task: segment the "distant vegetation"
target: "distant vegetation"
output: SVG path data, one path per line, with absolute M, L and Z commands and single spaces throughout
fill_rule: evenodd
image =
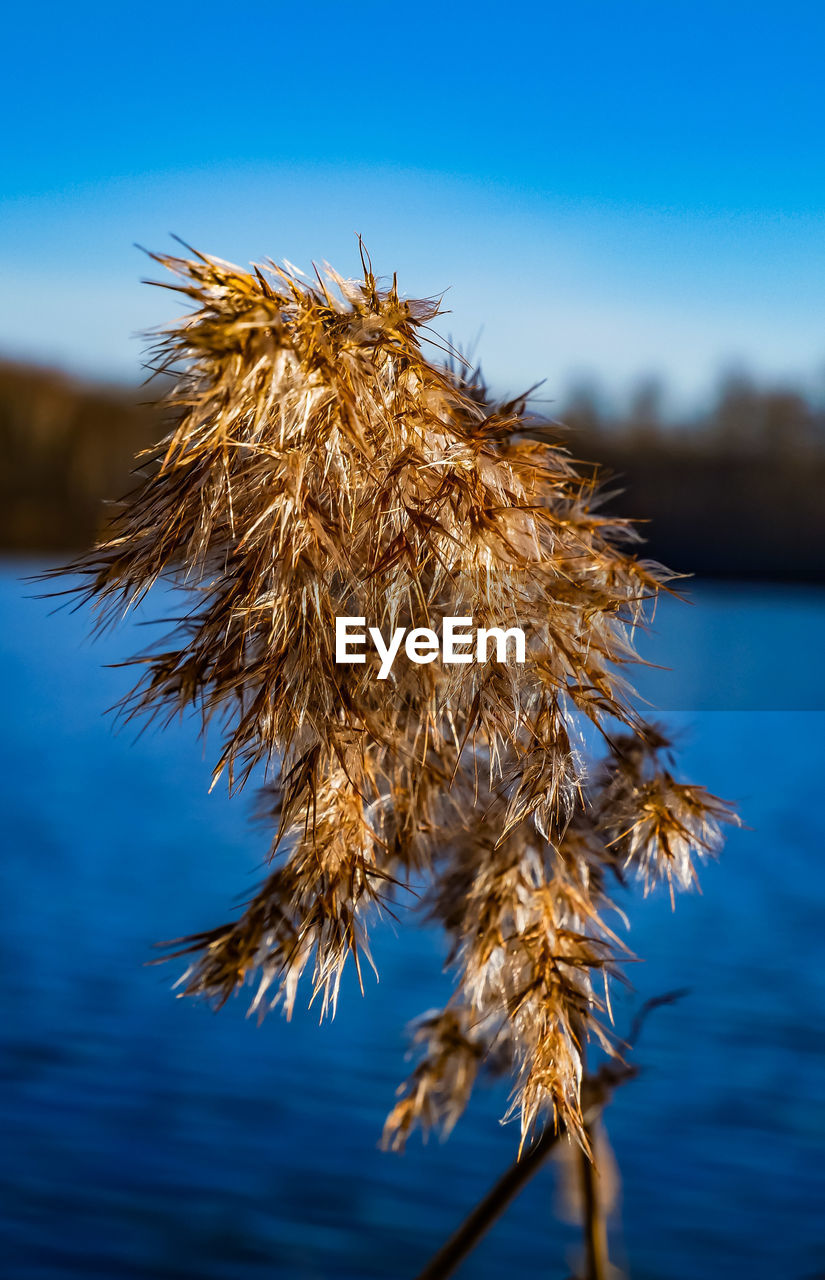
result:
M 598 397 L 586 392 L 572 398 L 557 414 L 568 430 L 568 444 L 575 455 L 602 463 L 623 490 L 621 508 L 649 522 L 646 532 L 651 553 L 674 569 L 710 576 L 825 582 L 825 409 L 792 388 L 760 388 L 743 375 L 726 379 L 706 415 L 682 422 L 663 421 L 659 389 L 653 382 L 640 390 L 626 415 L 617 416 L 600 409 Z
M 107 516 L 104 500 L 122 497 L 133 484 L 134 456 L 158 435 L 158 410 L 144 403 L 152 392 L 85 384 L 50 370 L 0 362 L 0 447 L 4 464 L 0 473 L 0 549 L 5 551 L 53 553 L 88 546 Z
M 554 410 L 574 457 L 603 463 L 610 487 L 624 490 L 620 508 L 646 521 L 647 551 L 677 570 L 717 576 L 825 581 L 825 409 L 791 388 L 761 388 L 742 377 L 727 379 L 706 416 L 681 423 L 664 420 L 658 386 L 652 383 L 640 389 L 627 412 L 620 415 L 603 406 L 596 392 L 579 391 Z M 153 390 L 87 385 L 50 370 L 0 363 L 0 443 L 4 464 L 0 476 L 0 551 L 54 553 L 86 547 L 107 517 L 105 501 L 122 497 L 134 484 L 134 454 L 166 432 L 157 409 L 148 404 Z

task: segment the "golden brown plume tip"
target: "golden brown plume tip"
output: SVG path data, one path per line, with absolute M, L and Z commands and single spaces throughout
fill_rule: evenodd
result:
M 239 788 L 258 767 L 272 766 L 261 804 L 273 823 L 271 872 L 237 920 L 184 942 L 192 958 L 183 990 L 224 1000 L 250 976 L 258 983 L 252 1007 L 293 1006 L 303 971 L 323 1010 L 334 1009 L 344 962 L 369 958 L 369 916 L 423 880 L 427 909 L 447 932 L 456 993 L 444 1012 L 426 1015 L 415 1034 L 422 1056 L 387 1122 L 386 1142 L 400 1146 L 413 1126 L 453 1125 L 484 1063 L 510 1069 L 523 1136 L 546 1116 L 581 1137 L 582 1051 L 588 1037 L 610 1050 L 608 990 L 623 943 L 605 922 L 611 882 L 636 873 L 643 883 L 687 887 L 695 880 L 694 863 L 717 851 L 730 808 L 702 789 L 675 780 L 664 736 L 641 717 L 622 670 L 637 660 L 633 636 L 667 574 L 637 556 L 633 526 L 600 513 L 594 480 L 532 424 L 524 402 L 493 403 L 480 379 L 429 329 L 438 302 L 402 298 L 395 282 L 382 287 L 362 250 L 363 279 L 345 280 L 330 270 L 311 279 L 271 263 L 246 271 L 207 255 L 152 257 L 173 273 L 190 310 L 156 337 L 153 365 L 175 377 L 167 399 L 172 430 L 142 461 L 145 477 L 97 547 L 76 566 L 104 624 L 162 580 L 186 593 L 187 610 L 163 645 L 142 659 L 143 675 L 122 709 L 128 715 L 195 709 L 222 734 L 217 770 Z M 398 662 L 382 681 L 375 653 L 350 666 L 335 661 L 335 618 L 362 617 L 385 633 L 468 616 L 476 627 L 520 627 L 526 639 L 525 662 Z

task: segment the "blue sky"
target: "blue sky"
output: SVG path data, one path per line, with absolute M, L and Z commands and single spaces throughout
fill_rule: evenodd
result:
M 679 397 L 700 396 L 723 367 L 744 362 L 763 376 L 825 378 L 825 103 L 821 63 L 825 37 L 825 7 L 815 3 L 592 3 L 531 5 L 215 4 L 197 4 L 17 6 L 5 20 L 4 136 L 0 216 L 0 351 L 112 377 L 137 377 L 141 347 L 132 334 L 171 316 L 170 295 L 139 285 L 147 267 L 132 242 L 164 248 L 172 230 L 205 250 L 236 260 L 285 256 L 303 267 L 326 258 L 346 273 L 358 269 L 354 232 L 363 232 L 378 271 L 399 271 L 401 287 L 411 294 L 447 291 L 442 328 L 466 344 L 481 335 L 477 349 L 494 384 L 511 390 L 544 377 L 550 398 L 592 371 L 618 391 L 647 371 L 662 371 Z

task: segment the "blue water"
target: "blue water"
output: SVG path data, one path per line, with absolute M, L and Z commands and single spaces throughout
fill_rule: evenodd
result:
M 410 921 L 376 930 L 374 951 L 382 979 L 362 997 L 349 981 L 335 1023 L 317 1027 L 314 1015 L 271 1016 L 259 1028 L 238 999 L 219 1013 L 172 995 L 173 967 L 147 967 L 153 943 L 222 922 L 260 874 L 264 837 L 246 822 L 249 801 L 207 794 L 210 766 L 189 723 L 160 734 L 115 733 L 103 712 L 126 688 L 128 673 L 102 668 L 143 644 L 133 629 L 87 643 L 87 619 L 32 599 L 19 578 L 26 565 L 0 570 L 0 780 L 4 853 L 0 865 L 0 1276 L 30 1280 L 64 1276 L 242 1280 L 277 1277 L 410 1279 L 513 1157 L 518 1133 L 497 1123 L 506 1102 L 500 1086 L 481 1089 L 448 1143 L 413 1141 L 403 1157 L 377 1150 L 382 1123 L 405 1071 L 403 1030 L 408 1020 L 445 998 L 439 939 Z M 685 773 L 738 803 L 750 829 L 732 833 L 723 859 L 703 872 L 703 894 L 682 898 L 673 916 L 663 895 L 633 904 L 634 993 L 616 998 L 617 1024 L 648 994 L 688 985 L 689 998 L 650 1017 L 639 1051 L 644 1074 L 617 1094 L 607 1121 L 623 1184 L 613 1249 L 636 1280 L 693 1280 L 697 1277 L 808 1278 L 825 1273 L 825 959 L 823 837 L 825 698 L 822 673 L 809 677 L 825 638 L 825 594 L 802 589 L 694 588 L 694 607 L 665 606 L 645 647 L 649 658 L 676 665 L 677 673 L 648 672 L 646 688 L 680 736 Z M 459 1273 L 466 1280 L 511 1276 L 564 1280 L 575 1258 L 577 1232 L 557 1220 L 556 1170 L 543 1169 Z

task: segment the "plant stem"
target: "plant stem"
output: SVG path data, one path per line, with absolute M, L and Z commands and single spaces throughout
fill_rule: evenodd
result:
M 596 1139 L 593 1126 L 585 1124 L 585 1132 L 593 1158 L 583 1151 L 580 1154 L 583 1194 L 583 1223 L 586 1259 L 586 1280 L 607 1280 L 609 1273 L 608 1245 L 605 1219 L 599 1196 L 599 1176 L 596 1161 Z
M 547 1128 L 526 1153 L 510 1167 L 417 1276 L 415 1280 L 447 1280 L 475 1247 L 539 1167 L 565 1133 L 564 1126 L 556 1130 Z M 605 1224 L 598 1200 L 597 1177 L 591 1161 L 582 1152 L 588 1280 L 607 1280 L 609 1267 Z M 582 1089 L 582 1107 L 589 1144 L 593 1150 L 592 1125 L 610 1098 L 614 1088 L 637 1076 L 637 1067 L 621 1061 L 605 1064 L 596 1074 L 585 1077 Z M 634 1048 L 647 1016 L 656 1008 L 674 1003 L 688 992 L 677 990 L 647 1000 L 635 1017 L 628 1040 L 627 1049 Z
M 537 1170 L 563 1135 L 564 1129 L 555 1130 L 547 1128 L 529 1150 L 510 1167 L 476 1206 L 464 1221 L 419 1274 L 415 1280 L 443 1280 L 452 1275 L 460 1264 L 464 1260 Z
M 418 1275 L 415 1280 L 443 1280 L 452 1275 L 537 1170 L 567 1131 L 561 1125 L 558 1130 L 548 1127 L 536 1141 L 502 1176 Z M 610 1098 L 614 1087 L 637 1075 L 635 1067 L 622 1063 L 603 1066 L 599 1072 L 584 1081 L 582 1093 L 583 1108 L 588 1124 L 592 1122 Z M 606 1280 L 607 1271 L 593 1272 L 597 1280 Z

